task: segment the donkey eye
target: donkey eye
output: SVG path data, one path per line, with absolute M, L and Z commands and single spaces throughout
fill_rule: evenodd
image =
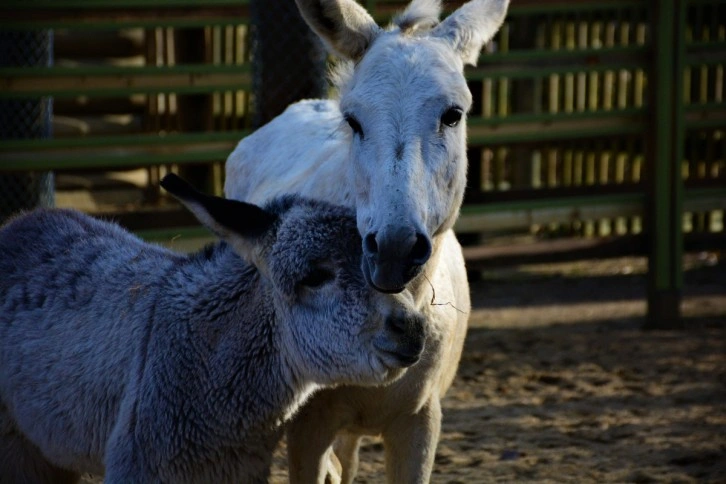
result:
M 331 270 L 324 268 L 315 268 L 304 277 L 300 280 L 299 285 L 304 286 L 310 288 L 317 288 L 322 286 L 330 282 L 335 278 L 335 274 Z
M 359 122 L 353 115 L 349 114 L 344 114 L 344 118 L 354 133 L 363 138 L 363 131 L 361 126 Z
M 441 123 L 446 126 L 450 127 L 454 127 L 458 125 L 462 118 L 463 114 L 463 110 L 458 107 L 452 107 L 446 110 L 441 117 Z

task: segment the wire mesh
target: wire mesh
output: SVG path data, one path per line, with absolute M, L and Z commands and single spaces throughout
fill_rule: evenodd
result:
M 17 173 L 0 173 L 0 223 L 17 212 L 38 207 L 45 207 L 54 205 L 54 178 L 52 172 L 19 172 Z M 52 98 L 45 97 L 40 99 L 9 99 L 0 101 L 0 140 L 7 140 L 51 137 Z M 28 32 L 12 31 L 0 32 L 0 66 L 9 67 L 36 65 L 50 65 L 52 61 L 52 48 L 53 36 L 51 31 Z
M 253 60 L 255 67 L 253 81 L 253 90 L 255 94 L 253 126 L 257 127 L 267 122 L 280 113 L 291 103 L 300 99 L 325 97 L 327 86 L 325 73 L 326 67 L 326 54 L 321 42 L 305 23 L 294 2 L 287 0 L 253 0 L 250 5 L 253 45 Z

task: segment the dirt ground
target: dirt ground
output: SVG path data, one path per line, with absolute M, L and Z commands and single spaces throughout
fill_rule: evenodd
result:
M 489 272 L 471 284 L 473 305 L 467 342 L 457 379 L 443 402 L 444 422 L 432 479 L 434 483 L 461 484 L 498 482 L 573 483 L 709 483 L 726 482 L 726 260 L 713 253 L 689 256 L 686 262 L 683 313 L 687 329 L 680 331 L 641 331 L 645 313 L 645 260 L 637 258 L 525 267 Z M 368 438 L 361 449 L 361 469 L 357 483 L 384 483 L 382 443 Z M 287 482 L 283 445 L 275 461 L 271 483 Z

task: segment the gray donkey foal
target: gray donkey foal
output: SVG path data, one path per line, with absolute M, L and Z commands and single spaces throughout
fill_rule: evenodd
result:
M 353 215 L 347 209 L 290 196 L 277 199 L 263 209 L 251 204 L 200 194 L 171 174 L 161 184 L 178 198 L 223 241 L 196 254 L 182 255 L 145 243 L 116 226 L 70 210 L 41 210 L 16 218 L 0 230 L 0 483 L 74 483 L 82 472 L 105 473 L 105 483 L 265 482 L 282 426 L 313 391 L 323 385 L 344 383 L 369 385 L 390 382 L 418 360 L 424 345 L 422 322 L 405 295 L 389 296 L 369 290 L 362 276 L 360 242 Z

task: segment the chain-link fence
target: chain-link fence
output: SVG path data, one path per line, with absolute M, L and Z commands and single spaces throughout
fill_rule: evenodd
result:
M 18 211 L 43 206 L 52 206 L 54 202 L 54 180 L 52 172 L 18 172 L 16 173 L 0 173 L 0 223 Z M 12 99 L 0 100 L 0 140 L 10 140 L 34 138 L 46 138 L 51 136 L 52 99 L 47 97 L 36 100 Z M 53 36 L 51 31 L 26 32 L 0 31 L 0 67 L 13 67 L 51 64 Z
M 289 0 L 252 0 L 250 7 L 251 23 L 253 31 L 253 59 L 254 67 L 253 90 L 255 98 L 253 126 L 258 127 L 267 122 L 280 113 L 290 104 L 301 99 L 325 97 L 327 88 L 326 77 L 326 52 L 321 42 L 304 21 L 295 3 Z

